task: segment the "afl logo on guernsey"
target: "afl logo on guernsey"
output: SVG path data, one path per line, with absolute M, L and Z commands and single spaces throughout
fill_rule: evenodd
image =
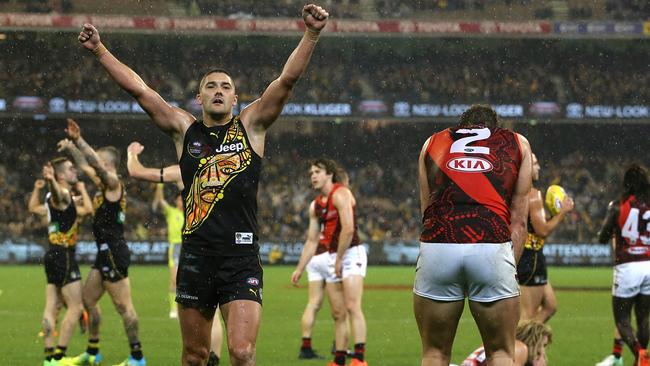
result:
M 491 171 L 493 167 L 492 163 L 485 159 L 476 157 L 458 157 L 450 160 L 446 164 L 449 169 L 456 171 L 471 173 L 477 173 Z

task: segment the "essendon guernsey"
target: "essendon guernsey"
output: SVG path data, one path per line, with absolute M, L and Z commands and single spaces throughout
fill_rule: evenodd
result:
M 644 202 L 637 199 L 633 194 L 626 199 L 620 202 L 620 208 L 615 233 L 615 263 L 618 264 L 637 261 L 645 261 L 650 260 L 650 251 L 648 245 L 650 245 L 650 202 Z
M 331 253 L 337 252 L 338 247 L 338 243 L 341 227 L 338 211 L 334 206 L 332 198 L 333 195 L 336 190 L 343 186 L 343 184 L 335 183 L 325 202 L 323 202 L 323 197 L 319 195 L 315 200 L 315 209 L 321 228 L 319 242 L 317 249 L 317 254 L 327 251 Z M 356 216 L 353 211 L 354 223 L 354 233 L 350 247 L 355 246 L 360 244 L 357 229 Z
M 510 203 L 517 180 L 522 157 L 517 134 L 509 130 L 500 128 L 488 128 L 484 126 L 457 127 L 444 130 L 432 136 L 426 151 L 431 163 L 435 165 L 435 176 L 428 178 L 432 183 L 430 201 L 423 215 L 423 228 L 420 239 L 423 242 L 436 243 L 503 243 L 511 240 L 510 223 Z

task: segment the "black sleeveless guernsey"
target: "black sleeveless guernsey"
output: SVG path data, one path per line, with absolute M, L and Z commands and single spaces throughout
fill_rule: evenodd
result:
M 261 157 L 253 150 L 243 125 L 238 117 L 233 117 L 228 123 L 222 126 L 207 127 L 202 121 L 195 121 L 188 129 L 185 134 L 182 154 L 179 162 L 184 186 L 183 190 L 185 221 L 183 232 L 183 249 L 191 253 L 218 256 L 246 256 L 258 254 L 257 195 L 261 166 Z
M 118 201 L 112 202 L 106 199 L 103 191 L 96 193 L 93 201 L 95 212 L 93 223 L 93 233 L 98 245 L 105 243 L 112 244 L 125 241 L 124 234 L 124 226 L 126 206 L 126 193 L 122 184 L 121 198 Z

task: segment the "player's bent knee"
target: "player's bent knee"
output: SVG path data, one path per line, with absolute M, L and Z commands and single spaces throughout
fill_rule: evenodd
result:
M 229 353 L 231 357 L 239 361 L 248 361 L 253 359 L 255 355 L 255 351 L 253 343 L 248 342 L 236 342 L 232 344 L 229 344 Z
M 186 346 L 184 354 L 184 360 L 183 364 L 192 365 L 203 365 L 207 362 L 209 355 L 209 351 L 207 347 L 194 346 Z

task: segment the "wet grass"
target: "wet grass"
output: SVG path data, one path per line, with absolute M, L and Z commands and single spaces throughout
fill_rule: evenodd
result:
M 605 290 L 611 282 L 611 268 L 550 268 L 552 283 L 560 289 L 557 293 L 559 310 L 550 323 L 555 333 L 553 343 L 548 351 L 550 365 L 592 365 L 611 352 L 613 325 L 610 307 L 610 293 Z M 364 294 L 364 305 L 368 326 L 367 357 L 369 364 L 379 366 L 419 365 L 420 342 L 412 311 L 412 295 L 410 291 L 414 271 L 412 267 L 369 267 L 366 283 L 369 285 Z M 39 266 L 4 266 L 0 267 L 0 365 L 42 365 L 42 339 L 38 337 L 44 301 L 45 271 Z M 263 319 L 258 342 L 258 365 L 325 365 L 324 361 L 298 361 L 297 355 L 300 344 L 300 318 L 307 296 L 306 287 L 296 288 L 288 285 L 293 266 L 265 266 L 264 306 Z M 140 332 L 143 349 L 149 365 L 157 366 L 180 365 L 180 336 L 177 322 L 168 318 L 167 287 L 168 275 L 167 268 L 162 266 L 132 266 L 130 272 L 135 306 L 140 318 Z M 101 349 L 107 365 L 121 362 L 128 354 L 128 345 L 121 322 L 106 295 L 101 302 L 104 314 L 101 338 Z M 457 334 L 453 354 L 453 361 L 457 363 L 480 344 L 479 334 L 466 308 Z M 333 323 L 329 315 L 329 309 L 326 303 L 319 314 L 313 337 L 314 348 L 325 353 L 330 349 L 333 336 Z M 77 331 L 69 346 L 69 354 L 74 355 L 85 350 L 85 338 Z M 632 359 L 627 349 L 624 356 L 628 361 Z M 88 268 L 84 267 L 81 272 L 86 275 Z M 230 365 L 225 359 L 222 365 Z

